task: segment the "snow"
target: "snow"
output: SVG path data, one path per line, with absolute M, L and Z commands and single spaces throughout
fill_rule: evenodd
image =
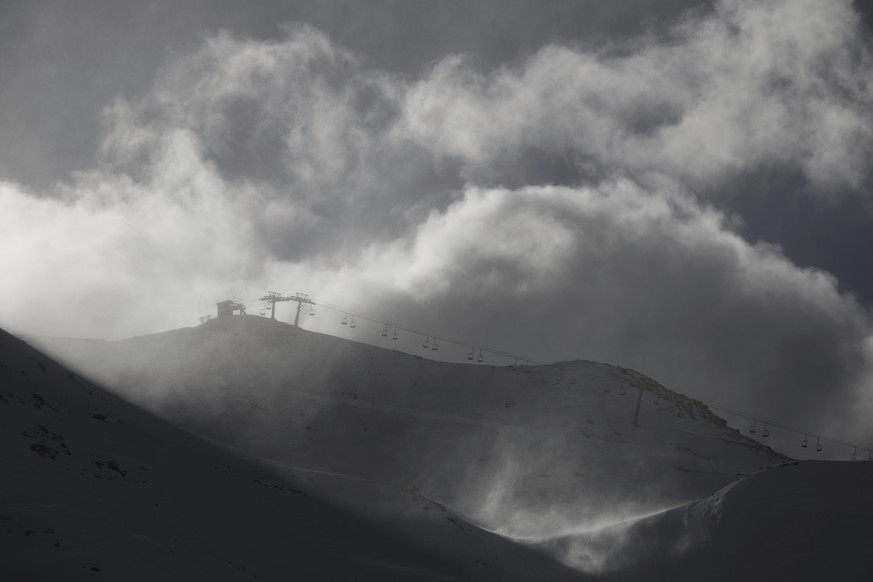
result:
M 873 462 L 798 461 L 762 471 L 737 481 L 701 500 L 658 514 L 601 530 L 540 541 L 569 564 L 582 571 L 597 572 L 601 580 L 622 580 L 645 579 L 682 581 L 703 580 L 869 580 L 872 572 L 869 548 L 873 540 L 873 499 L 869 493 L 873 481 Z
M 753 471 L 787 460 L 730 429 L 704 406 L 630 370 L 592 362 L 568 362 L 558 368 L 525 366 L 511 367 L 438 362 L 312 332 L 251 315 L 212 320 L 198 327 L 117 342 L 53 345 L 56 353 L 133 401 L 186 428 L 252 454 L 286 464 L 419 488 L 427 495 L 496 531 L 522 537 L 623 519 L 693 500 Z M 644 390 L 640 428 L 632 425 L 639 389 Z
M 392 541 L 388 558 L 380 557 L 379 536 L 348 529 L 343 546 L 328 560 L 306 550 L 300 559 L 360 569 L 362 579 L 391 563 L 393 575 L 407 580 L 425 572 L 471 579 L 718 579 L 778 570 L 804 580 L 839 557 L 843 573 L 858 572 L 862 550 L 870 543 L 870 507 L 860 494 L 873 480 L 868 462 L 798 464 L 735 431 L 703 405 L 629 369 L 591 362 L 566 362 L 557 367 L 505 367 L 441 362 L 307 331 L 254 316 L 232 316 L 189 328 L 117 342 L 43 340 L 43 345 L 63 361 L 112 389 L 114 393 L 200 437 L 178 432 L 140 410 L 131 409 L 166 439 L 170 433 L 187 444 L 171 447 L 178 464 L 192 465 L 192 446 L 234 459 L 223 463 L 269 474 L 257 480 L 306 492 L 267 500 L 236 490 L 240 503 L 288 504 L 292 513 L 303 503 L 325 503 L 342 518 L 384 529 L 415 548 Z M 274 566 L 250 553 L 238 562 L 270 572 Z M 161 523 L 147 534 L 167 547 L 161 532 L 174 531 L 176 524 Z M 25 448 L 17 453 L 44 469 L 50 462 Z M 130 454 L 123 447 L 110 454 L 97 452 L 105 462 Z M 639 393 L 643 393 L 639 427 L 632 423 Z M 250 542 L 238 535 L 224 542 L 235 549 Z M 366 551 L 353 542 L 357 534 L 370 536 Z M 263 528 L 266 537 L 293 535 L 288 531 Z M 795 568 L 786 562 L 791 552 L 802 552 Z M 167 477 L 165 495 L 176 494 L 174 480 Z M 85 415 L 80 423 L 105 424 Z M 184 479 L 204 483 L 200 473 Z
M 318 498 L 318 480 L 297 479 L 266 464 L 252 462 L 180 430 L 104 391 L 8 334 L 0 331 L 0 445 L 4 469 L 0 475 L 0 580 L 154 580 L 158 579 L 257 580 L 301 579 L 305 580 L 528 579 L 521 572 L 533 572 L 538 579 L 565 580 L 570 572 L 539 553 L 464 523 L 447 510 L 436 511 L 421 495 L 352 482 L 359 497 L 383 498 L 403 509 L 404 519 L 380 522 Z

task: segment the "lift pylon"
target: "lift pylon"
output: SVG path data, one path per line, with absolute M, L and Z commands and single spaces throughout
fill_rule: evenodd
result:
M 281 294 L 276 292 L 268 291 L 266 295 L 258 299 L 270 304 L 271 314 L 271 319 L 276 320 L 276 303 L 280 302 L 289 301 L 291 300 L 291 298 L 282 296 Z
M 294 324 L 295 327 L 299 327 L 299 320 L 301 309 L 304 304 L 308 304 L 315 305 L 315 302 L 308 298 L 307 294 L 298 293 L 294 296 L 282 296 L 280 293 L 268 291 L 266 295 L 258 299 L 271 304 L 271 319 L 276 320 L 276 303 L 281 302 L 293 301 L 297 302 L 297 306 Z
M 299 327 L 299 321 L 301 310 L 304 304 L 309 304 L 314 306 L 315 302 L 308 298 L 307 294 L 303 294 L 298 292 L 295 297 L 290 297 L 289 300 L 297 302 L 296 314 L 294 324 L 295 327 Z

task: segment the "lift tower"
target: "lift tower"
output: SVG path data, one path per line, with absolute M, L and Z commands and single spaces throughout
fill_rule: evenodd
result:
M 268 291 L 267 294 L 259 299 L 271 304 L 271 319 L 276 320 L 276 303 L 281 302 L 293 301 L 297 302 L 297 306 L 294 324 L 295 327 L 299 327 L 299 320 L 301 309 L 304 304 L 310 304 L 315 305 L 315 303 L 307 297 L 307 294 L 297 293 L 295 297 L 283 296 L 276 292 Z
M 276 303 L 279 302 L 289 301 L 292 299 L 289 297 L 285 297 L 280 294 L 276 292 L 268 291 L 266 295 L 258 299 L 266 302 L 271 304 L 271 319 L 276 320 Z
M 307 294 L 303 294 L 298 292 L 295 297 L 290 297 L 289 300 L 297 302 L 296 314 L 294 324 L 295 327 L 299 327 L 299 319 L 302 307 L 305 304 L 315 305 L 315 302 L 308 298 Z

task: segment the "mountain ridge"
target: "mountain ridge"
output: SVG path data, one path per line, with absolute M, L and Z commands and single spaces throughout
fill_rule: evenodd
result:
M 403 492 L 384 492 L 404 513 L 391 521 L 379 521 L 324 500 L 313 484 L 248 457 L 234 456 L 118 398 L 0 329 L 0 454 L 4 467 L 0 481 L 0 574 L 13 580 L 92 580 L 95 574 L 128 581 L 175 578 L 224 580 L 287 579 L 289 573 L 308 579 L 360 579 L 387 580 L 476 578 L 481 579 L 527 579 L 519 573 L 531 568 L 547 579 L 564 580 L 575 575 L 537 552 L 473 527 L 460 530 L 441 516 L 432 516 Z
M 788 459 L 729 428 L 702 403 L 669 390 L 642 374 L 617 366 L 578 360 L 554 366 L 503 366 L 439 362 L 398 351 L 311 332 L 253 315 L 213 319 L 200 326 L 101 344 L 79 344 L 85 353 L 68 350 L 65 357 L 124 395 L 181 426 L 259 456 L 317 469 L 412 487 L 476 521 L 520 535 L 536 535 L 555 526 L 548 523 L 558 508 L 576 519 L 601 521 L 613 516 L 612 506 L 622 506 L 622 515 L 641 514 L 681 504 L 711 493 L 737 477 Z M 640 389 L 644 392 L 640 427 L 632 426 Z

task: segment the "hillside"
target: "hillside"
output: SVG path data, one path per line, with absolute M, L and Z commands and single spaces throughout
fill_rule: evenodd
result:
M 873 462 L 792 462 L 731 430 L 704 406 L 628 369 L 589 362 L 568 362 L 558 367 L 497 368 L 472 364 L 448 364 L 304 331 L 256 317 L 236 317 L 191 328 L 117 342 L 52 341 L 53 350 L 113 386 L 116 391 L 203 437 L 199 440 L 109 395 L 8 336 L 3 336 L 4 395 L 3 457 L 13 470 L 3 485 L 4 571 L 74 579 L 102 572 L 143 571 L 142 579 L 169 572 L 214 579 L 274 579 L 291 571 L 303 579 L 590 580 L 613 582 L 648 580 L 867 580 L 867 549 L 873 540 Z M 639 427 L 631 423 L 640 389 L 643 395 Z
M 676 582 L 750 580 L 790 580 L 794 582 L 831 580 L 850 581 L 869 580 L 872 572 L 869 549 L 873 539 L 873 500 L 869 494 L 873 482 L 873 462 L 800 461 L 786 464 L 743 478 L 700 500 L 659 514 L 610 527 L 558 537 L 540 542 L 577 569 L 598 574 L 604 582 L 631 580 L 668 580 Z
M 631 370 L 581 360 L 554 367 L 504 367 L 436 362 L 399 352 L 314 333 L 255 316 L 233 316 L 190 328 L 116 342 L 52 342 L 45 344 L 65 360 L 135 402 L 183 427 L 258 458 L 265 458 L 300 477 L 325 480 L 325 474 L 342 475 L 418 492 L 497 532 L 523 539 L 624 521 L 704 497 L 740 477 L 787 459 L 735 432 L 700 403 L 676 393 Z M 367 499 L 356 499 L 345 483 L 320 482 L 321 490 L 336 501 L 381 515 Z M 632 423 L 640 389 L 643 393 L 639 428 Z
M 573 574 L 540 553 L 481 530 L 418 493 L 359 481 L 346 482 L 357 496 L 388 502 L 396 509 L 391 520 L 378 521 L 321 499 L 317 480 L 297 479 L 272 465 L 239 456 L 182 431 L 89 382 L 0 329 L 0 579 L 7 580 L 347 580 L 479 579 L 484 580 L 573 579 Z

